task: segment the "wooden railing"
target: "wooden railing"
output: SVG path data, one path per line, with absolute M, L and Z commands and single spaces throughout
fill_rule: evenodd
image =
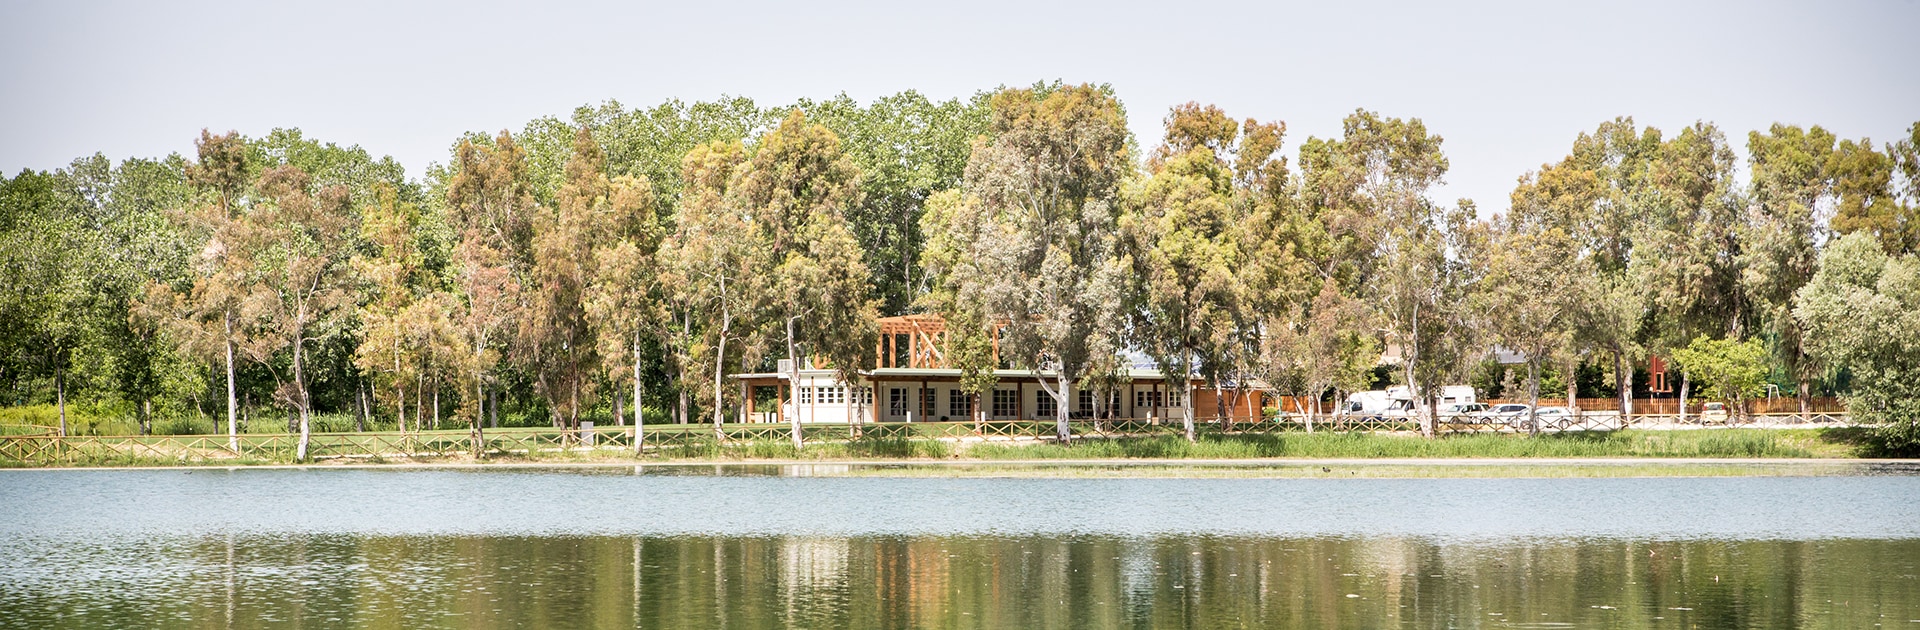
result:
M 41 434 L 0 436 L 0 466 L 103 465 L 186 463 L 263 463 L 292 461 L 298 445 L 298 434 L 99 436 L 64 436 Z M 911 438 L 961 440 L 1033 440 L 1054 438 L 1058 432 L 1054 419 L 845 424 L 821 423 L 803 425 L 802 436 L 809 443 L 858 439 Z M 441 457 L 467 455 L 474 451 L 471 434 L 464 430 L 415 432 L 317 433 L 309 435 L 309 458 L 318 460 Z M 1542 432 L 1609 430 L 1630 428 L 1791 427 L 1848 425 L 1845 414 L 1819 413 L 1806 420 L 1797 413 L 1754 414 L 1738 417 L 1705 417 L 1691 413 L 1683 423 L 1677 414 L 1637 414 L 1623 418 L 1616 412 L 1599 411 L 1541 423 Z M 488 455 L 526 455 L 633 451 L 633 428 L 616 426 L 571 431 L 543 427 L 484 430 L 481 450 Z M 1136 419 L 1070 420 L 1069 433 L 1076 439 L 1181 435 L 1184 431 L 1180 418 L 1153 421 Z M 711 424 L 667 425 L 647 425 L 644 434 L 644 451 L 671 454 L 677 449 L 707 449 L 717 446 Z M 1200 417 L 1195 430 L 1202 434 L 1251 434 L 1304 431 L 1307 423 L 1303 416 L 1285 415 L 1275 420 L 1246 417 Z M 1419 419 L 1323 416 L 1312 423 L 1315 430 L 1341 432 L 1418 432 Z M 1434 428 L 1440 433 L 1525 433 L 1530 428 L 1514 420 L 1455 415 L 1441 418 Z M 732 424 L 723 426 L 725 443 L 787 442 L 792 438 L 789 424 Z

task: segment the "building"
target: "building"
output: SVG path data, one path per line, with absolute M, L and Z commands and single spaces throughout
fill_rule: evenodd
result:
M 733 374 L 743 401 L 739 422 L 786 422 L 796 416 L 804 423 L 971 421 L 977 409 L 993 420 L 1052 420 L 1057 417 L 1056 400 L 1029 370 L 996 370 L 998 382 L 993 390 L 977 397 L 960 389 L 961 371 L 947 363 L 945 321 L 937 316 L 923 314 L 880 318 L 875 368 L 857 375 L 852 383 L 840 382 L 835 371 L 808 363 L 799 370 L 798 383 L 789 383 L 788 364 L 782 359 L 776 372 Z M 1183 400 L 1181 389 L 1152 364 L 1138 364 L 1127 368 L 1123 384 L 1099 401 L 1099 394 L 1076 386 L 1072 417 L 1144 420 L 1179 419 L 1190 402 L 1197 418 L 1214 419 L 1224 412 L 1238 422 L 1260 419 L 1264 393 L 1255 388 L 1208 388 L 1202 379 L 1194 379 L 1194 401 Z

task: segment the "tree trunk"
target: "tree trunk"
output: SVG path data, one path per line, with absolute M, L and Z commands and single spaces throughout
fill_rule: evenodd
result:
M 642 449 L 647 443 L 647 435 L 641 429 L 647 420 L 644 409 L 639 404 L 639 332 L 634 332 L 634 454 L 637 458 Z
M 1687 419 L 1687 408 L 1690 386 L 1690 375 L 1684 370 L 1682 374 L 1683 378 L 1679 399 L 1678 417 L 1679 423 L 1684 424 Z
M 499 390 L 496 388 L 487 392 L 490 402 L 488 412 L 488 428 L 498 428 L 500 402 L 499 397 Z
M 1192 379 L 1187 374 L 1181 374 L 1183 398 L 1182 402 L 1183 416 L 1183 426 L 1186 439 L 1191 443 L 1197 442 L 1196 426 L 1193 400 L 1192 395 Z
M 725 281 L 723 277 L 721 282 L 722 304 L 722 319 L 713 375 L 714 406 L 712 413 L 713 430 L 717 441 L 724 442 L 725 438 L 723 424 L 724 420 L 723 409 L 723 393 L 722 389 L 725 353 L 731 324 L 730 310 L 725 303 Z
M 1534 353 L 1528 362 L 1529 375 L 1528 380 L 1529 406 L 1526 423 L 1530 436 L 1537 436 L 1540 431 L 1537 413 L 1537 409 L 1539 398 L 1539 371 L 1538 360 L 1532 357 L 1538 357 L 1538 353 Z
M 1576 417 L 1580 416 L 1580 409 L 1577 403 L 1577 383 L 1579 362 L 1570 362 L 1565 371 L 1566 395 L 1566 404 L 1570 415 Z
M 483 380 L 476 375 L 474 379 L 475 387 L 474 395 L 476 403 L 474 416 L 470 419 L 471 429 L 471 451 L 476 459 L 484 458 L 485 452 L 484 422 L 486 395 Z
M 432 399 L 433 418 L 431 427 L 437 431 L 441 422 L 441 406 L 439 398 L 440 389 L 437 381 L 433 388 Z
M 56 393 L 59 421 L 59 435 L 64 437 L 68 435 L 69 431 L 64 394 L 64 372 L 62 368 L 56 366 Z
M 1069 443 L 1071 438 L 1070 419 L 1070 412 L 1067 402 L 1072 397 L 1072 380 L 1064 373 L 1064 368 L 1059 376 L 1059 388 L 1056 398 L 1056 426 L 1057 438 L 1061 444 Z
M 797 317 L 788 317 L 785 322 L 786 342 L 786 348 L 789 361 L 789 369 L 788 380 L 791 387 L 796 388 L 800 386 L 799 373 L 799 364 L 797 356 L 794 327 Z M 803 442 L 800 412 L 797 395 L 795 399 L 795 408 L 790 420 L 791 439 L 796 452 L 802 449 Z
M 293 355 L 293 367 L 298 413 L 298 426 L 299 438 L 295 461 L 305 462 L 308 458 L 310 434 L 310 402 L 304 378 L 303 353 L 303 344 L 296 339 Z
M 151 435 L 151 398 L 142 398 L 140 410 L 140 430 L 142 435 Z
M 1810 378 L 1803 373 L 1798 377 L 1797 396 L 1797 401 L 1799 406 L 1800 416 L 1803 423 L 1811 421 L 1810 398 Z
M 232 323 L 232 315 L 230 311 L 225 315 L 225 325 L 226 335 L 224 340 L 226 364 L 227 410 L 229 445 L 230 451 L 237 455 L 239 451 L 237 436 L 237 424 L 238 410 L 236 376 Z
M 356 399 L 355 432 L 365 432 L 369 413 L 367 397 L 368 398 L 367 392 L 363 384 L 356 384 Z
M 1631 412 L 1631 399 L 1632 395 L 1631 378 L 1624 361 L 1624 353 L 1617 349 L 1612 351 L 1615 367 L 1615 382 L 1619 404 L 1619 410 L 1621 425 L 1623 429 Z
M 1418 420 L 1423 437 L 1431 438 L 1435 436 L 1435 428 L 1437 417 L 1437 409 L 1432 405 L 1427 405 L 1427 413 L 1421 414 L 1418 406 L 1425 400 L 1414 380 L 1414 364 L 1415 358 L 1409 349 L 1407 356 L 1402 357 L 1404 364 L 1403 371 L 1408 391 L 1408 396 L 1415 408 L 1408 411 L 1419 416 Z

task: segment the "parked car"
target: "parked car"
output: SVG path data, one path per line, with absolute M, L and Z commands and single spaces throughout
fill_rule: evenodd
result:
M 1723 402 L 1709 402 L 1704 404 L 1701 412 L 1699 415 L 1699 422 L 1703 423 L 1725 423 L 1728 419 L 1728 410 Z
M 1493 406 L 1489 411 L 1490 415 L 1498 422 L 1516 428 L 1527 428 L 1522 425 L 1526 422 L 1530 406 L 1525 404 L 1507 403 Z
M 1534 413 L 1542 428 L 1553 428 L 1557 430 L 1565 430 L 1571 427 L 1576 423 L 1577 419 L 1570 408 L 1563 406 L 1549 406 L 1537 409 Z
M 1467 422 L 1474 423 L 1491 422 L 1496 420 L 1495 416 L 1491 413 L 1488 404 L 1477 403 L 1461 403 L 1449 405 L 1442 407 L 1440 413 L 1441 420 L 1448 422 Z

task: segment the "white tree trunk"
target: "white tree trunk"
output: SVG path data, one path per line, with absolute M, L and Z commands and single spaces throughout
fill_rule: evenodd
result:
M 239 454 L 237 434 L 238 401 L 237 397 L 236 374 L 231 311 L 225 315 L 225 326 L 226 334 L 224 342 L 225 348 L 227 387 L 227 412 L 229 443 L 229 448 L 235 455 Z
M 648 438 L 641 431 L 641 423 L 646 423 L 639 407 L 639 333 L 636 329 L 634 333 L 634 455 L 638 455 Z
M 793 446 L 798 451 L 803 448 L 802 427 L 799 400 L 797 395 L 800 384 L 799 377 L 799 362 L 797 356 L 794 327 L 797 317 L 788 317 L 785 322 L 786 342 L 786 348 L 789 361 L 789 371 L 788 378 L 790 387 L 794 388 L 794 412 L 790 417 L 790 429 Z

